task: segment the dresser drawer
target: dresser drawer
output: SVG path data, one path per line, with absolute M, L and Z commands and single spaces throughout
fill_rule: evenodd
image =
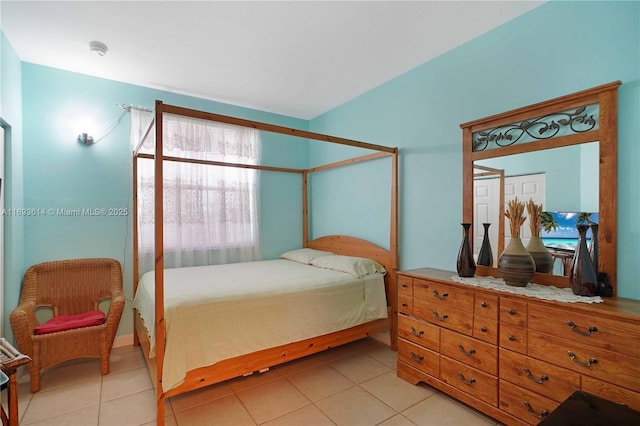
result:
M 443 329 L 441 333 L 440 353 L 456 360 L 484 371 L 495 376 L 498 374 L 498 347 L 461 334 L 453 331 Z
M 582 390 L 589 393 L 593 394 L 614 402 L 615 403 L 624 404 L 637 411 L 640 411 L 640 393 L 611 384 L 597 379 L 586 376 L 582 376 Z
M 473 326 L 473 330 L 472 335 L 476 338 L 492 344 L 497 346 L 498 342 L 498 324 L 497 320 L 493 320 L 477 316 L 474 316 Z
M 498 296 L 481 293 L 475 293 L 474 310 L 474 314 L 478 316 L 492 320 L 498 320 L 499 308 L 499 300 Z
M 507 297 L 500 297 L 500 305 L 499 309 L 500 313 L 500 322 L 526 328 L 527 326 L 527 303 L 519 300 L 511 299 Z
M 636 391 L 640 390 L 640 364 L 637 359 L 617 353 L 577 343 L 573 341 L 532 331 L 528 331 L 528 354 L 539 359 L 544 359 L 550 362 L 577 372 L 606 381 L 614 381 L 618 385 Z
M 637 322 L 634 324 L 595 315 L 534 304 L 529 304 L 528 313 L 529 329 L 575 341 L 581 343 L 640 358 L 640 327 Z
M 547 416 L 561 404 L 536 393 L 515 386 L 505 381 L 500 380 L 499 388 L 500 394 L 499 408 L 530 424 L 535 425 Z
M 492 405 L 497 406 L 498 382 L 497 378 L 479 370 L 442 355 L 440 360 L 441 364 L 440 379 L 446 383 Z
M 413 301 L 413 315 L 436 325 L 451 329 L 467 335 L 472 335 L 473 314 L 469 312 L 465 312 L 454 309 L 415 298 Z
M 423 300 L 448 308 L 452 308 L 466 312 L 473 313 L 474 307 L 474 292 L 471 290 L 466 290 L 440 283 L 430 281 L 414 279 L 413 284 L 413 292 L 414 297 Z
M 398 361 L 402 362 L 422 371 L 434 377 L 438 377 L 440 368 L 439 363 L 439 354 L 407 341 L 400 339 L 398 341 Z
M 536 359 L 504 349 L 500 349 L 500 379 L 530 390 L 561 403 L 574 392 L 580 389 L 581 382 L 579 373 Z
M 398 312 L 407 315 L 413 315 L 413 298 L 408 296 L 399 294 L 398 297 Z
M 503 323 L 500 324 L 499 341 L 499 346 L 502 348 L 506 348 L 523 354 L 527 354 L 527 331 L 523 328 Z
M 399 275 L 398 278 L 398 294 L 400 295 L 404 295 L 409 297 L 413 297 L 413 279 L 405 276 Z
M 398 315 L 398 336 L 435 351 L 439 351 L 440 347 L 440 328 L 432 324 L 407 317 L 403 315 Z

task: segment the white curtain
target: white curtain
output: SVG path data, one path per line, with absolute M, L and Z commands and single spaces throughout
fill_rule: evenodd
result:
M 163 166 L 164 208 L 164 261 L 167 268 L 260 260 L 259 227 L 259 180 L 258 171 L 252 169 L 166 161 Z M 165 114 L 163 120 L 164 156 L 246 164 L 259 164 L 261 151 L 259 132 L 254 129 Z M 154 268 L 154 161 L 141 158 L 138 162 L 138 203 L 139 265 L 141 274 Z M 135 147 L 143 136 L 152 120 L 153 113 L 132 109 L 131 143 Z M 154 154 L 154 128 L 145 140 L 141 152 Z

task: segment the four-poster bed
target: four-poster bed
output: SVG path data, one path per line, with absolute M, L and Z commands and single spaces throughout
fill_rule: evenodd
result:
M 137 308 L 134 313 L 135 321 L 134 343 L 141 346 L 156 388 L 158 424 L 164 424 L 164 399 L 173 396 L 236 377 L 267 369 L 276 365 L 372 335 L 390 329 L 392 349 L 396 348 L 397 337 L 396 316 L 396 272 L 398 264 L 397 219 L 397 185 L 398 149 L 263 123 L 167 105 L 156 100 L 155 113 L 155 154 L 139 152 L 145 137 L 134 151 L 133 173 L 134 201 L 134 294 L 138 294 L 140 277 L 138 243 L 137 165 L 139 159 L 153 159 L 155 175 L 155 267 L 151 277 L 145 273 L 147 293 L 151 293 L 154 314 L 142 319 Z M 330 331 L 320 331 L 312 336 L 276 344 L 193 368 L 189 366 L 182 380 L 164 383 L 165 366 L 167 346 L 171 344 L 171 337 L 168 331 L 167 302 L 174 296 L 165 293 L 166 279 L 163 239 L 163 161 L 174 161 L 300 174 L 302 178 L 302 231 L 304 248 L 336 254 L 323 259 L 348 260 L 369 259 L 382 266 L 387 273 L 379 281 L 382 294 L 384 315 L 363 315 L 364 306 L 352 308 L 360 314 L 347 316 L 357 318 Z M 170 157 L 163 154 L 163 114 L 168 114 L 253 128 L 258 130 L 372 150 L 378 152 L 305 170 Z M 308 177 L 315 172 L 376 159 L 389 156 L 391 163 L 389 250 L 358 238 L 342 235 L 330 235 L 310 240 L 309 232 Z M 366 294 L 374 273 L 355 277 L 358 282 L 349 284 L 353 294 Z M 340 280 L 345 273 L 325 270 L 320 273 L 333 274 Z M 274 260 L 249 263 L 288 262 L 288 260 Z M 145 138 L 152 131 L 150 127 Z

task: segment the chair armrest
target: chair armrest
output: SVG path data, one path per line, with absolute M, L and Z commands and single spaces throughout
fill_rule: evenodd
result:
M 34 302 L 23 302 L 9 314 L 10 323 L 18 346 L 18 348 L 21 352 L 30 356 L 32 355 L 32 348 L 31 341 L 35 327 L 39 324 L 35 314 L 36 307 Z
M 122 291 L 113 291 L 106 320 L 107 340 L 110 346 L 112 345 L 115 338 L 121 317 L 125 306 L 126 300 Z

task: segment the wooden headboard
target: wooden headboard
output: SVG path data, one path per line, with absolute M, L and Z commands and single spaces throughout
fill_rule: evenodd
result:
M 330 251 L 342 255 L 362 257 L 368 258 L 376 261 L 382 265 L 388 273 L 385 276 L 385 284 L 388 306 L 394 307 L 393 311 L 395 311 L 396 290 L 396 278 L 397 260 L 391 252 L 371 242 L 354 237 L 342 235 L 328 235 L 309 241 L 306 245 L 306 247 L 319 250 Z

